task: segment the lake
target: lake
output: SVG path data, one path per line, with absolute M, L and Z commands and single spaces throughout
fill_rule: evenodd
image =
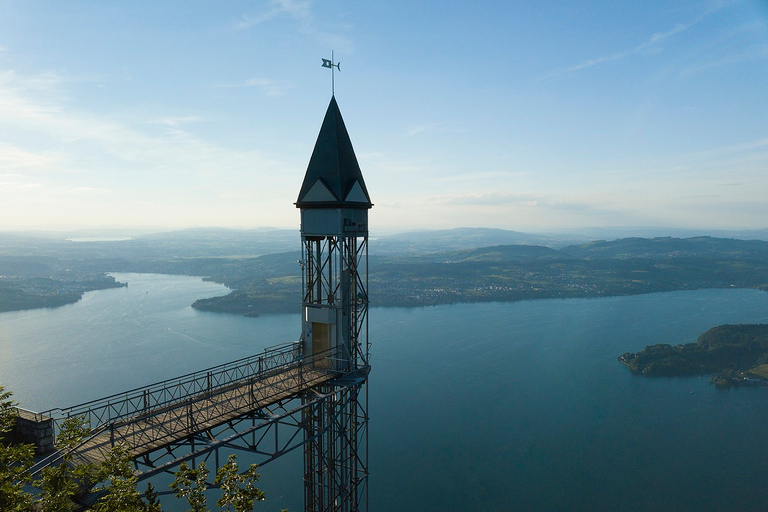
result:
M 706 377 L 648 379 L 631 375 L 616 359 L 623 352 L 640 350 L 649 343 L 689 343 L 710 327 L 726 323 L 768 323 L 768 293 L 737 289 L 688 291 L 624 297 L 452 305 L 422 308 L 377 308 L 370 311 L 371 373 L 369 382 L 370 442 L 370 510 L 441 511 L 449 510 L 584 511 L 666 511 L 765 510 L 768 486 L 766 427 L 768 416 L 768 388 L 715 389 Z M 90 292 L 79 302 L 62 308 L 0 313 L 0 382 L 29 410 L 71 405 L 242 357 L 299 337 L 299 314 L 252 318 L 195 311 L 189 306 L 195 299 L 228 293 L 225 287 L 193 277 L 143 274 L 113 274 L 129 287 Z M 301 456 L 298 452 L 263 467 L 261 485 L 269 498 L 258 510 L 302 509 Z

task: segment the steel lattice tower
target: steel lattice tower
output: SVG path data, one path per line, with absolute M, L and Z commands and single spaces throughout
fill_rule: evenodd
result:
M 370 368 L 368 358 L 368 211 L 372 206 L 365 184 L 336 100 L 332 97 L 313 151 L 296 205 L 301 210 L 302 268 L 302 334 L 300 339 L 303 355 L 314 359 L 314 365 L 342 372 L 343 377 L 309 390 L 302 399 L 306 407 L 303 418 L 305 442 L 305 511 L 311 512 L 367 510 L 367 378 Z

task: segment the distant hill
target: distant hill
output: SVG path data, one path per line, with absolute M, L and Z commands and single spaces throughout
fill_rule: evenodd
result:
M 206 228 L 146 234 L 123 240 L 93 240 L 87 237 L 72 237 L 67 233 L 63 233 L 57 238 L 50 235 L 40 236 L 34 233 L 0 233 L 0 254 L 23 256 L 30 255 L 85 259 L 103 258 L 108 259 L 123 259 L 135 261 L 181 258 L 239 257 L 252 257 L 300 249 L 299 230 L 274 229 L 270 230 L 258 229 L 253 230 Z
M 612 240 L 624 238 L 655 238 L 659 237 L 690 238 L 708 236 L 719 238 L 749 240 L 759 240 L 768 241 L 768 228 L 760 229 L 729 230 L 713 229 L 670 228 L 662 227 L 603 227 L 601 228 L 580 228 L 561 230 L 558 236 L 584 240 Z
M 580 236 L 530 234 L 510 230 L 486 228 L 456 228 L 443 230 L 425 230 L 401 233 L 375 237 L 371 242 L 371 252 L 378 254 L 414 254 L 435 253 L 502 245 L 537 245 L 549 247 L 555 247 L 582 242 L 590 239 Z
M 610 242 L 601 240 L 561 248 L 560 251 L 575 258 L 594 259 L 635 258 L 676 258 L 685 257 L 743 259 L 768 259 L 768 242 L 759 240 L 743 240 L 716 238 L 706 236 L 683 239 L 668 237 L 648 238 L 627 238 L 615 240 Z
M 520 264 L 525 263 L 560 260 L 569 260 L 573 258 L 570 255 L 547 247 L 535 245 L 499 245 L 463 251 L 457 251 L 453 253 L 449 253 L 445 256 L 455 255 L 457 259 L 467 262 L 503 262 Z
M 410 255 L 406 254 L 375 254 L 371 260 L 378 262 L 392 262 L 396 261 L 402 264 L 412 264 L 417 265 L 429 262 L 449 263 L 492 263 L 524 264 L 549 260 L 569 260 L 574 258 L 570 255 L 551 248 L 537 245 L 498 245 L 469 249 L 427 253 Z
M 52 233 L 0 233 L 0 254 L 23 256 L 30 255 L 75 258 L 123 258 L 133 260 L 143 260 L 181 258 L 249 257 L 286 252 L 300 249 L 300 230 L 276 229 L 247 229 L 196 228 L 184 230 L 144 234 L 121 240 L 110 240 L 106 237 L 89 237 L 79 233 L 61 233 L 56 236 Z M 410 255 L 455 251 L 502 245 L 538 245 L 552 247 L 588 241 L 582 238 L 535 235 L 500 229 L 472 228 L 458 228 L 447 230 L 418 231 L 380 236 L 371 235 L 370 254 L 393 255 L 397 254 Z
M 120 239 L 110 239 L 109 232 L 75 232 L 65 233 L 37 232 L 0 232 L 0 255 L 19 256 L 43 256 L 84 259 L 124 259 L 134 261 L 187 258 L 250 257 L 300 250 L 299 229 L 247 229 L 195 228 L 191 229 L 126 236 L 125 232 L 115 232 Z M 705 236 L 690 238 L 659 237 L 653 238 L 636 237 L 594 241 L 577 230 L 569 234 L 534 234 L 502 229 L 480 228 L 457 228 L 442 230 L 427 230 L 383 235 L 371 234 L 369 248 L 371 255 L 420 255 L 503 246 L 540 246 L 558 250 L 571 257 L 586 258 L 605 258 L 661 255 L 672 256 L 677 251 L 700 254 L 706 250 L 718 255 L 724 255 L 734 239 Z M 738 251 L 750 252 L 750 243 L 759 241 L 761 232 L 768 239 L 768 230 L 747 232 L 755 239 L 742 239 Z

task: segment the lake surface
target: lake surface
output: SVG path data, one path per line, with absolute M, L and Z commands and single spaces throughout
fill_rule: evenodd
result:
M 623 352 L 641 350 L 646 344 L 692 342 L 707 328 L 726 323 L 768 323 L 768 293 L 751 290 L 704 290 L 597 299 L 551 300 L 371 310 L 372 369 L 369 383 L 370 441 L 370 510 L 439 511 L 453 510 L 580 511 L 667 511 L 764 510 L 768 491 L 768 388 L 714 389 L 707 377 L 648 379 L 631 375 L 616 359 Z M 81 302 L 60 308 L 0 314 L 0 381 L 24 407 L 35 410 L 71 405 L 242 357 L 279 343 L 295 340 L 300 332 L 299 314 L 252 318 L 195 311 L 189 306 L 195 299 L 228 293 L 225 287 L 190 277 L 141 274 L 114 274 L 129 287 L 87 293 Z M 269 497 L 260 510 L 302 509 L 301 454 L 296 452 L 262 468 L 261 486 Z

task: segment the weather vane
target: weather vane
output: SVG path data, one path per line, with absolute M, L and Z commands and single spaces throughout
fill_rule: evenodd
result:
M 332 57 L 330 60 L 322 58 L 322 66 L 326 68 L 330 68 L 332 73 L 332 95 L 335 95 L 335 90 L 334 67 L 340 72 L 340 62 L 335 64 L 334 60 L 333 51 L 332 52 Z

